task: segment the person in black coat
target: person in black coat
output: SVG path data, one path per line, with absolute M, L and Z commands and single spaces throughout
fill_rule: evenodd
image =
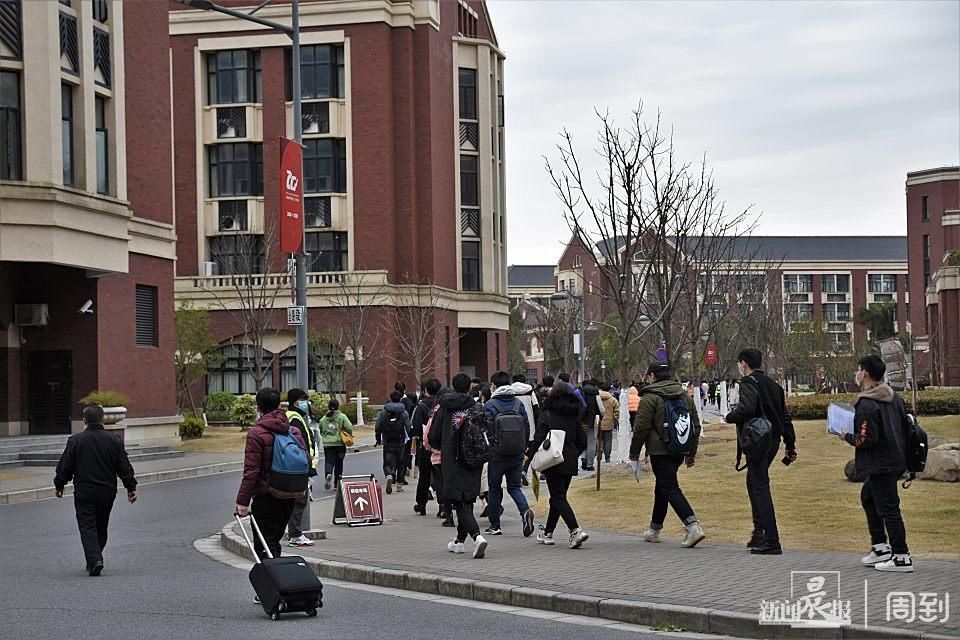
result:
M 471 377 L 464 373 L 458 373 L 452 380 L 453 392 L 444 395 L 439 401 L 439 409 L 433 418 L 427 439 L 431 447 L 441 452 L 441 472 L 442 482 L 440 499 L 450 504 L 457 517 L 457 537 L 447 545 L 449 551 L 459 554 L 464 553 L 464 543 L 468 534 L 474 541 L 473 558 L 483 558 L 488 543 L 480 533 L 480 529 L 473 512 L 474 503 L 481 492 L 481 481 L 482 467 L 471 469 L 460 463 L 459 446 L 459 434 L 453 430 L 454 417 L 461 412 L 483 414 L 483 408 L 470 394 Z
M 569 530 L 570 548 L 578 548 L 590 537 L 579 526 L 574 512 L 567 499 L 567 493 L 573 476 L 578 475 L 578 458 L 587 447 L 587 433 L 581 426 L 582 403 L 569 385 L 561 381 L 554 385 L 544 403 L 534 437 L 527 451 L 527 457 L 531 459 L 541 447 L 552 429 L 565 431 L 562 462 L 543 471 L 549 491 L 549 513 L 545 524 L 540 526 L 537 538 L 539 544 L 554 545 L 553 533 L 560 518 L 564 520 Z

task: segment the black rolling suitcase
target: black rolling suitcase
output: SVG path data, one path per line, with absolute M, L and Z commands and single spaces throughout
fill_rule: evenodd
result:
M 273 620 L 279 620 L 281 613 L 304 612 L 309 616 L 316 616 L 318 608 L 322 607 L 323 587 L 321 581 L 302 557 L 290 556 L 274 558 L 268 548 L 259 527 L 251 513 L 250 518 L 252 526 L 269 557 L 261 560 L 257 556 L 252 540 L 248 535 L 239 516 L 235 516 L 244 537 L 257 561 L 250 571 L 249 578 L 266 614 Z

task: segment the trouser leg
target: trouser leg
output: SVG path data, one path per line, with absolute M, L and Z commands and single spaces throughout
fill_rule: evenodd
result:
M 519 458 L 507 468 L 505 474 L 507 485 L 507 491 L 513 500 L 519 512 L 522 514 L 529 508 L 526 498 L 523 493 L 522 488 L 522 477 L 523 473 L 522 466 L 522 458 Z
M 279 557 L 281 553 L 280 541 L 294 507 L 294 499 L 278 499 L 268 494 L 264 494 L 253 499 L 251 511 L 267 543 L 267 547 L 275 557 Z M 267 557 L 259 538 L 254 533 L 254 544 L 258 555 L 261 559 Z
M 586 427 L 587 443 L 587 448 L 582 456 L 583 464 L 588 467 L 593 465 L 596 457 L 596 438 L 594 430 L 592 426 Z
M 608 431 L 603 431 L 603 456 L 606 462 L 610 461 L 612 450 L 613 435 L 613 431 L 612 430 Z
M 452 501 L 452 507 L 457 516 L 457 527 L 458 531 L 457 540 L 463 542 L 468 535 L 475 539 L 480 533 L 479 526 L 473 513 L 474 499 L 467 501 Z
M 501 458 L 495 458 L 488 463 L 487 478 L 487 502 L 489 522 L 492 528 L 499 528 L 503 493 L 502 486 L 506 463 Z
M 677 476 L 677 472 L 683 460 L 683 456 L 658 455 L 651 457 L 651 464 L 656 480 L 656 484 L 663 501 L 671 506 L 686 526 L 697 520 L 692 508 L 680 488 Z M 652 521 L 658 521 L 661 525 L 667 509 L 663 508 L 662 513 L 655 513 Z
M 869 491 L 872 496 L 873 509 L 875 521 L 871 523 L 871 516 L 868 512 L 868 525 L 871 530 L 871 538 L 874 539 L 874 528 L 878 527 L 878 532 L 885 530 L 894 554 L 908 554 L 905 528 L 900 510 L 900 502 L 897 488 L 898 474 L 892 473 L 870 475 L 868 479 L 864 484 L 865 491 L 869 482 Z M 868 506 L 864 504 L 865 512 Z
M 309 499 L 307 495 L 293 500 L 293 508 L 287 524 L 287 530 L 291 539 L 296 538 L 301 536 L 303 532 L 303 525 L 304 517 L 309 507 Z M 307 521 L 309 521 L 309 516 L 306 517 Z
M 107 539 L 107 531 L 110 510 L 112 507 L 114 496 L 88 491 L 76 491 L 74 495 L 75 512 L 86 564 L 88 570 L 95 564 L 103 561 L 102 551 Z
M 576 517 L 567 499 L 567 492 L 572 478 L 568 475 L 547 474 L 546 478 L 550 496 L 549 500 L 550 508 L 544 530 L 548 533 L 553 533 L 560 518 L 562 518 L 570 530 L 574 530 L 578 528 Z
M 763 530 L 765 542 L 779 544 L 779 537 L 774 506 L 770 489 L 769 467 L 777 453 L 777 449 L 773 449 L 766 459 L 762 458 L 748 461 L 747 474 L 748 491 L 751 495 L 751 504 L 754 516 L 754 529 Z
M 388 444 L 384 445 L 383 454 L 383 468 L 385 476 L 393 476 L 395 480 L 400 480 L 399 469 L 401 462 L 402 454 L 401 445 Z
M 418 465 L 419 473 L 416 490 L 416 503 L 422 507 L 428 502 L 431 479 L 432 466 L 429 461 L 429 456 L 426 451 L 419 456 Z

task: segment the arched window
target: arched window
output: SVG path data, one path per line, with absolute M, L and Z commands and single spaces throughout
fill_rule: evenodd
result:
M 226 344 L 219 349 L 220 360 L 209 367 L 207 375 L 207 393 L 222 391 L 237 394 L 254 394 L 259 389 L 254 374 L 254 355 L 252 346 L 244 344 Z M 266 373 L 263 380 L 263 386 L 272 386 L 273 382 L 272 367 L 272 354 L 261 349 L 261 366 Z
M 345 394 L 344 375 L 344 359 L 343 352 L 335 346 L 325 341 L 312 341 L 309 353 L 308 372 L 309 388 L 323 393 L 334 394 Z M 293 388 L 296 384 L 296 352 L 295 347 L 291 347 L 280 354 L 281 382 L 283 389 Z

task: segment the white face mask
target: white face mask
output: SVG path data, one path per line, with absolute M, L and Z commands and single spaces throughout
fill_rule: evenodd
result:
M 858 370 L 855 375 L 855 380 L 858 386 L 863 386 L 864 377 L 864 373 L 862 370 Z

